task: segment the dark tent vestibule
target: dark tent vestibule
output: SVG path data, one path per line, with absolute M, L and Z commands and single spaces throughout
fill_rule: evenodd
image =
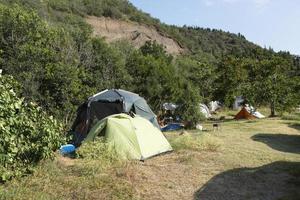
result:
M 122 113 L 126 113 L 128 114 L 133 113 L 138 115 L 148 120 L 156 127 L 160 129 L 157 121 L 156 116 L 150 108 L 145 99 L 134 93 L 119 89 L 113 89 L 109 90 L 105 90 L 91 97 L 77 109 L 77 116 L 75 120 L 71 129 L 73 136 L 73 143 L 78 147 L 84 139 L 88 134 L 95 124 L 101 120 L 111 115 Z

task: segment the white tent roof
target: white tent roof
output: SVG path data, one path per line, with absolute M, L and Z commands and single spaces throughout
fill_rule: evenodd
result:
M 264 118 L 266 117 L 259 112 L 257 111 L 256 110 L 253 106 L 246 105 L 245 107 L 247 111 L 257 118 L 260 119 Z
M 200 111 L 206 118 L 210 118 L 212 115 L 211 116 L 210 111 L 208 107 L 204 104 L 200 104 L 199 107 L 200 105 Z

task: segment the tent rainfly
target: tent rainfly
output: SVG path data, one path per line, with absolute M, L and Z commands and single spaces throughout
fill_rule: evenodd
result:
M 144 160 L 151 157 L 165 152 L 172 151 L 172 148 L 169 143 L 160 130 L 155 127 L 147 120 L 137 115 L 133 117 L 125 114 L 117 114 L 108 117 L 98 122 L 91 130 L 84 141 L 90 141 L 94 140 L 96 136 L 104 136 L 109 145 L 112 145 L 120 156 L 124 158 L 131 159 Z

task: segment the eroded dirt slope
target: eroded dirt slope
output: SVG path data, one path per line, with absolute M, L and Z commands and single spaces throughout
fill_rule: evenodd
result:
M 135 47 L 139 47 L 143 45 L 147 41 L 151 40 L 163 45 L 169 54 L 177 55 L 182 53 L 186 50 L 179 45 L 179 43 L 170 37 L 157 31 L 154 27 L 149 27 L 145 25 L 138 24 L 138 23 L 122 21 L 104 17 L 98 17 L 90 16 L 86 18 L 87 23 L 91 25 L 94 31 L 94 36 L 104 37 L 107 42 L 112 42 L 120 40 L 127 40 L 131 42 Z

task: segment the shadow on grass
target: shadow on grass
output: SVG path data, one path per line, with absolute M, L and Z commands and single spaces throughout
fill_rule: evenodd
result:
M 285 120 L 284 122 L 281 122 L 286 125 L 290 128 L 292 128 L 300 131 L 300 120 L 299 122 L 295 121 L 289 121 Z
M 293 153 L 300 153 L 300 135 L 296 135 L 278 134 L 272 134 L 264 133 L 260 133 L 250 137 L 255 141 L 261 142 L 266 144 L 270 147 L 276 150 L 284 152 Z
M 300 162 L 283 162 L 279 161 L 270 164 L 255 168 L 240 168 L 227 171 L 215 176 L 202 187 L 194 193 L 194 200 L 240 200 L 244 199 L 251 200 L 296 200 L 300 199 Z
M 292 128 L 296 129 L 300 131 L 300 123 L 291 123 L 288 125 L 291 129 Z

